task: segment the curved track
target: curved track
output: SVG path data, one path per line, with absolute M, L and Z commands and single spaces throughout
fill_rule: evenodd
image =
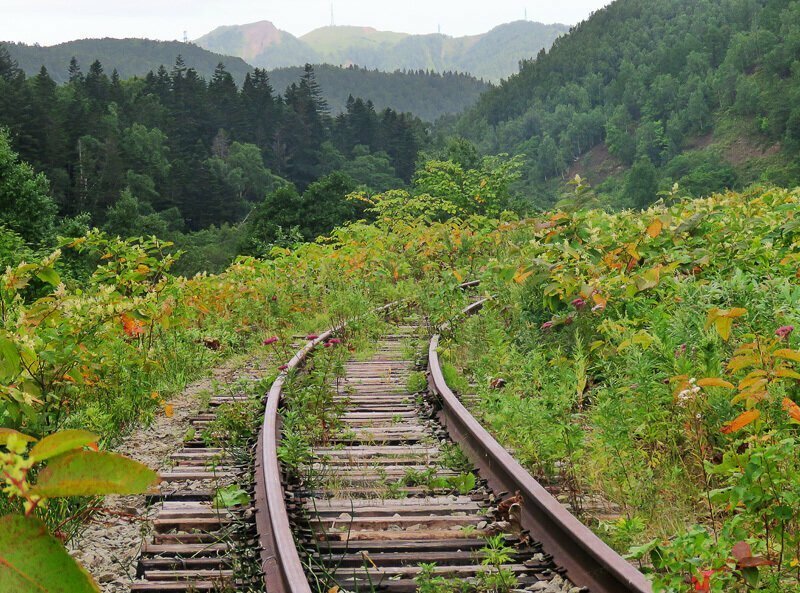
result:
M 522 468 L 473 418 L 444 381 L 437 355 L 438 335 L 432 337 L 428 353 L 430 395 L 425 399 L 406 391 L 405 381 L 415 362 L 404 358 L 400 342 L 416 329 L 399 325 L 379 342 L 376 354 L 368 361 L 349 360 L 346 366 L 346 391 L 339 396 L 347 406 L 342 420 L 347 427 L 335 443 L 315 451 L 316 461 L 329 477 L 312 489 L 283 483 L 276 452 L 280 436 L 279 409 L 285 375 L 281 375 L 270 390 L 259 447 L 256 480 L 257 521 L 267 593 L 310 593 L 338 586 L 340 590 L 415 592 L 421 573 L 473 583 L 498 571 L 502 566 L 489 562 L 493 553 L 486 537 L 505 548 L 502 570 L 517 579 L 517 588 L 544 592 L 645 593 L 652 591 L 646 579 L 577 520 Z M 450 468 L 443 458 L 452 450 L 451 437 L 475 466 L 478 478 L 474 488 L 453 493 L 463 474 Z M 289 363 L 289 370 L 299 367 L 308 355 L 341 328 L 337 328 L 306 344 Z M 481 308 L 481 301 L 464 311 L 469 314 Z

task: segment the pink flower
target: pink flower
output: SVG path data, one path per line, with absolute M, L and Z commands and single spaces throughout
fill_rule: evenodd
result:
M 268 338 L 263 341 L 263 345 L 267 346 L 275 343 L 279 341 L 277 336 L 273 336 L 269 338 Z
M 318 339 L 319 336 L 315 334 L 310 334 L 306 336 L 306 339 L 310 341 Z
M 685 354 L 687 349 L 687 346 L 684 342 L 675 352 L 675 359 L 679 358 Z
M 571 303 L 571 305 L 575 307 L 575 309 L 580 310 L 584 308 L 587 304 L 585 300 L 584 299 L 579 297 L 579 298 L 574 299 Z
M 776 330 L 775 335 L 782 339 L 788 337 L 794 330 L 794 326 L 788 325 L 780 327 Z
M 286 364 L 279 366 L 278 369 L 280 371 L 284 371 L 288 369 L 288 365 Z
M 333 344 L 341 344 L 342 342 L 343 341 L 339 338 L 331 338 L 328 343 Z
M 325 348 L 329 348 L 333 346 L 334 345 L 330 342 L 326 342 L 324 345 Z
M 546 331 L 552 329 L 553 325 L 554 327 L 554 323 L 553 321 L 549 321 L 544 323 L 541 325 L 541 330 L 542 330 Z

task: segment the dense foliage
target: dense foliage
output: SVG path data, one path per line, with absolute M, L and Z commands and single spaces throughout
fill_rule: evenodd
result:
M 800 406 L 797 333 L 800 193 L 768 188 L 692 201 L 670 196 L 668 203 L 640 213 L 560 212 L 524 221 L 501 211 L 510 201 L 509 188 L 518 174 L 519 160 L 476 156 L 465 144 L 453 143 L 450 160 L 429 161 L 416 172 L 411 190 L 351 195 L 350 207 L 363 208 L 376 222 L 344 225 L 327 239 L 291 250 L 255 244 L 270 260 L 242 259 L 222 274 L 185 279 L 171 274 L 177 260 L 157 238 L 126 241 L 95 231 L 62 243 L 62 251 L 9 266 L 0 279 L 3 330 L 0 334 L 0 416 L 3 425 L 38 437 L 63 428 L 88 428 L 110 442 L 134 423 L 158 413 L 166 397 L 219 356 L 269 334 L 283 343 L 295 332 L 315 330 L 391 299 L 413 297 L 434 324 L 451 318 L 463 301 L 455 286 L 466 278 L 479 278 L 498 304 L 457 329 L 450 349 L 479 387 L 476 412 L 534 473 L 559 485 L 578 511 L 587 495 L 608 505 L 599 531 L 622 551 L 631 546 L 666 591 L 744 591 L 746 581 L 776 593 L 794 585 L 797 559 L 800 468 L 795 454 Z M 356 186 L 346 175 L 336 174 L 307 187 L 312 196 L 338 195 Z M 35 191 L 40 179 L 18 162 L 12 170 Z M 285 186 L 273 195 L 302 205 L 304 196 Z M 41 518 L 60 525 L 71 506 L 51 510 Z M 318 198 L 307 202 L 308 214 L 292 228 L 312 223 Z M 19 244 L 18 234 L 5 230 L 5 244 Z M 259 224 L 271 224 L 268 207 Z
M 638 175 L 626 172 L 634 164 L 655 169 L 656 182 L 638 199 L 647 203 L 656 200 L 656 192 L 677 181 L 699 195 L 759 179 L 786 185 L 800 181 L 796 158 L 800 145 L 798 133 L 798 45 L 800 38 L 800 7 L 792 0 L 620 0 L 599 11 L 556 42 L 550 50 L 523 64 L 520 73 L 484 95 L 478 105 L 461 120 L 456 129 L 488 152 L 526 153 L 526 184 L 540 206 L 551 204 L 561 176 L 579 174 L 590 179 L 613 204 L 633 206 L 631 191 L 625 190 L 626 180 Z
M 506 446 L 541 479 L 555 486 L 575 510 L 596 521 L 601 534 L 622 551 L 629 549 L 654 576 L 658 591 L 798 591 L 797 563 L 800 550 L 800 465 L 796 450 L 800 426 L 800 341 L 794 329 L 800 325 L 800 219 L 800 191 L 758 188 L 746 194 L 729 193 L 700 200 L 676 200 L 640 213 L 558 212 L 531 221 L 511 222 L 499 227 L 501 247 L 482 262 L 485 291 L 497 295 L 493 304 L 456 331 L 449 347 L 453 363 L 462 365 L 479 394 L 474 410 Z M 475 268 L 459 270 L 457 278 L 475 277 Z
M 378 71 L 355 66 L 340 67 L 327 64 L 313 66 L 323 94 L 334 116 L 344 111 L 349 96 L 369 98 L 379 111 L 387 107 L 402 113 L 412 113 L 426 121 L 433 122 L 442 115 L 459 113 L 476 103 L 479 95 L 488 88 L 487 84 L 469 74 L 423 70 Z M 48 47 L 32 46 L 16 43 L 4 44 L 10 56 L 29 77 L 36 77 L 43 65 L 58 84 L 69 82 L 69 64 L 72 56 L 81 64 L 90 64 L 99 58 L 107 71 L 116 70 L 121 80 L 137 77 L 144 78 L 149 72 L 158 70 L 159 66 L 173 63 L 175 55 L 181 55 L 187 67 L 195 69 L 202 78 L 211 79 L 219 63 L 223 62 L 236 83 L 241 86 L 247 74 L 253 75 L 253 68 L 241 59 L 209 52 L 190 43 L 153 41 L 142 39 L 91 39 L 70 42 Z M 280 92 L 301 78 L 306 60 L 298 59 L 292 67 L 277 68 L 268 72 L 272 87 Z
M 348 167 L 359 177 L 354 155 L 366 157 L 368 167 L 381 167 L 391 180 L 410 181 L 418 149 L 426 142 L 426 129 L 420 120 L 388 109 L 378 112 L 360 100 L 351 101 L 346 112 L 332 120 L 311 66 L 282 95 L 274 93 L 266 72 L 259 70 L 247 75 L 240 90 L 221 64 L 208 83 L 179 58 L 170 72 L 163 67 L 143 79 L 123 80 L 114 72 L 109 78 L 98 60 L 84 73 L 73 59 L 68 83 L 59 87 L 44 69 L 29 79 L 0 47 L 0 125 L 8 126 L 14 147 L 21 157 L 50 178 L 52 195 L 62 216 L 88 213 L 91 222 L 115 230 L 114 219 L 127 221 L 128 234 L 137 232 L 136 225 L 153 228 L 148 232 L 193 230 L 240 221 L 271 191 L 289 182 L 304 190 L 310 183 L 338 168 Z

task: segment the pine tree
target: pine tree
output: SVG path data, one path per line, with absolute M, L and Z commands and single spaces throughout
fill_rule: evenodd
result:
M 74 55 L 70 60 L 68 71 L 68 81 L 71 83 L 79 83 L 83 81 L 83 75 L 79 64 L 76 57 Z

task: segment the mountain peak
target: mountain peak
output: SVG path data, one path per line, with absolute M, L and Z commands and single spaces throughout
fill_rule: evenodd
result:
M 353 65 L 386 71 L 407 70 L 457 71 L 469 73 L 482 79 L 497 81 L 516 72 L 520 61 L 533 58 L 543 49 L 548 49 L 557 37 L 569 29 L 563 25 L 547 25 L 530 21 L 518 21 L 499 26 L 484 34 L 458 37 L 437 34 L 415 35 L 400 32 L 384 31 L 368 26 L 341 25 L 320 27 L 298 38 L 277 28 L 269 20 L 244 25 L 220 27 L 197 40 L 198 45 L 217 52 L 241 57 L 255 66 L 269 69 L 313 63 L 326 63 L 336 65 Z

